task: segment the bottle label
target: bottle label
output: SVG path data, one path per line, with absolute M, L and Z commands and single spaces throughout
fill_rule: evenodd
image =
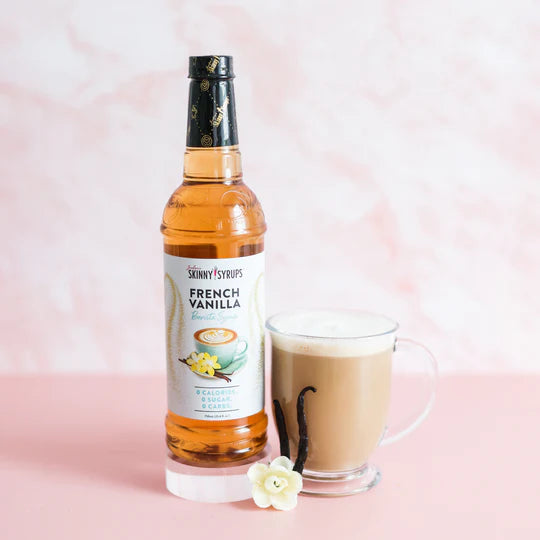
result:
M 225 420 L 241 418 L 257 413 L 264 408 L 264 253 L 244 257 L 221 259 L 196 259 L 164 255 L 168 399 L 168 409 L 181 417 L 202 420 Z

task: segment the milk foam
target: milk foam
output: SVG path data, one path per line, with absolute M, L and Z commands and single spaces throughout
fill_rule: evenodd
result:
M 381 315 L 358 311 L 300 310 L 277 314 L 269 319 L 267 326 L 271 333 L 273 344 L 281 349 L 291 352 L 311 355 L 344 357 L 373 354 L 393 348 L 397 323 Z
M 230 331 L 223 329 L 210 329 L 200 334 L 199 337 L 200 340 L 210 344 L 220 344 L 229 341 L 233 338 L 234 334 Z

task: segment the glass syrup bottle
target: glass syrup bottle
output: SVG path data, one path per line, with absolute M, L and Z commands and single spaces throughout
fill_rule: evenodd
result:
M 192 462 L 229 462 L 247 458 L 260 452 L 266 444 L 267 417 L 264 411 L 264 235 L 266 227 L 263 211 L 255 195 L 243 182 L 235 110 L 233 61 L 231 56 L 190 56 L 189 71 L 190 80 L 187 135 L 183 183 L 171 196 L 165 208 L 161 228 L 164 238 L 168 405 L 166 420 L 167 445 L 174 455 Z

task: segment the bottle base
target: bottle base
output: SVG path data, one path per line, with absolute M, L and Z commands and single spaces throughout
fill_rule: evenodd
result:
M 171 453 L 167 454 L 165 471 L 166 479 L 166 486 L 169 492 L 176 496 L 189 500 L 201 502 L 214 503 L 232 502 L 245 500 L 251 498 L 252 487 L 247 477 L 247 470 L 255 463 L 268 463 L 271 458 L 271 449 L 268 444 L 259 454 L 235 463 L 214 465 L 206 464 L 195 464 L 187 462 Z

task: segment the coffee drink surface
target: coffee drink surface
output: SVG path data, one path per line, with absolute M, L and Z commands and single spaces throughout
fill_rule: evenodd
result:
M 198 341 L 204 344 L 212 345 L 216 345 L 223 344 L 230 342 L 236 339 L 237 333 L 232 330 L 224 328 L 206 328 L 198 331 L 194 334 L 194 338 Z

